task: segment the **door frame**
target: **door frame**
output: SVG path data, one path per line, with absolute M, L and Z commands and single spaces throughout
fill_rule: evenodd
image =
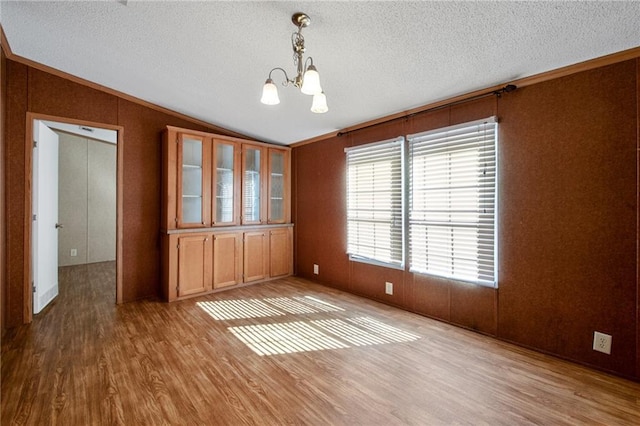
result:
M 101 128 L 117 131 L 116 160 L 116 299 L 115 304 L 123 304 L 123 291 L 122 284 L 123 274 L 122 261 L 123 249 L 122 245 L 123 237 L 123 139 L 124 127 L 120 126 L 48 115 L 28 112 L 26 116 L 25 161 L 25 184 L 24 244 L 24 292 L 23 323 L 31 323 L 33 318 L 32 265 L 32 226 L 33 158 L 33 125 L 35 120 L 53 121 L 68 124 Z

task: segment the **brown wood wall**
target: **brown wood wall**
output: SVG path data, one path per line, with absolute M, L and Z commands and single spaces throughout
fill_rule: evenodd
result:
M 219 133 L 220 129 L 210 128 L 161 112 L 104 92 L 7 59 L 3 55 L 2 62 L 6 69 L 2 76 L 2 99 L 6 101 L 6 120 L 4 145 L 6 158 L 6 178 L 5 185 L 7 198 L 6 219 L 6 278 L 3 282 L 4 296 L 1 305 L 5 310 L 6 327 L 21 325 L 23 317 L 25 180 L 25 149 L 26 113 L 30 112 L 124 127 L 123 188 L 123 301 L 158 296 L 160 288 L 160 246 L 161 176 L 161 131 L 168 125 Z
M 499 98 L 489 98 L 447 108 L 293 149 L 293 176 L 296 270 L 300 276 L 477 331 L 629 377 L 640 378 L 638 272 L 638 135 L 640 131 L 640 61 L 632 60 L 525 87 Z M 346 255 L 345 168 L 343 148 L 476 119 L 496 114 L 500 118 L 499 180 L 499 290 L 491 289 L 349 261 Z M 6 273 L 0 283 L 0 313 L 7 327 L 22 323 L 23 307 L 24 215 L 25 178 L 24 171 L 26 112 L 30 112 L 115 125 L 124 126 L 124 216 L 123 295 L 125 301 L 158 295 L 160 282 L 160 133 L 166 125 L 220 132 L 10 60 L 2 55 L 1 92 L 3 106 L 2 149 L 4 156 L 5 222 Z M 594 329 L 613 335 L 612 355 L 608 356 L 591 350 Z M 394 296 L 384 295 L 384 281 L 394 282 Z M 313 275 L 313 263 L 320 265 L 320 275 Z
M 296 267 L 297 275 L 525 346 L 632 378 L 640 378 L 638 315 L 638 141 L 639 123 L 638 102 L 640 98 L 638 60 L 631 60 L 524 87 L 499 98 L 491 97 L 415 116 L 293 149 L 293 163 L 295 180 L 294 219 L 296 230 Z M 346 254 L 345 147 L 381 140 L 491 116 L 499 116 L 499 289 L 494 289 L 350 261 Z M 612 355 L 605 355 L 591 350 L 594 330 L 613 335 Z M 394 296 L 384 294 L 384 281 L 394 282 Z M 319 275 L 313 275 L 313 264 L 319 264 Z
M 6 206 L 5 193 L 5 128 L 6 74 L 6 59 L 4 50 L 0 49 L 0 329 L 3 334 L 5 329 L 6 279 L 6 227 L 5 210 Z

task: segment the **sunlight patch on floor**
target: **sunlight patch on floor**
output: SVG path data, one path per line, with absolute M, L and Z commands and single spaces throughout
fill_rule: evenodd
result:
M 277 316 L 285 315 L 286 314 L 270 306 L 259 300 L 253 299 L 240 299 L 236 300 L 231 300 L 209 301 L 199 302 L 195 303 L 212 317 L 217 320 L 221 320 L 244 319 Z
M 310 296 L 289 298 L 288 297 L 257 299 L 248 299 L 226 300 L 198 302 L 196 304 L 216 320 L 230 320 L 256 318 L 287 315 L 287 313 L 292 314 L 309 314 L 321 312 L 344 311 L 344 309 Z
M 364 346 L 395 343 L 414 341 L 420 337 L 367 317 L 356 318 L 304 321 L 232 327 L 227 329 L 258 355 L 273 355 L 331 349 L 342 349 L 354 346 Z
M 391 326 L 375 319 L 367 317 L 326 318 L 326 316 L 344 315 L 345 309 L 311 296 L 302 297 L 276 297 L 260 299 L 240 299 L 197 302 L 196 304 L 215 320 L 238 321 L 258 318 L 287 316 L 300 317 L 321 313 L 325 319 L 314 319 L 308 317 L 304 320 L 266 324 L 240 325 L 229 327 L 228 330 L 255 353 L 261 356 L 276 355 L 332 349 L 338 349 L 415 341 L 421 337 Z
M 236 337 L 244 343 L 252 350 L 259 355 L 273 355 L 284 354 L 332 349 L 347 348 L 347 345 L 325 334 L 304 322 L 298 321 L 299 322 L 268 324 L 247 326 L 231 327 L 229 329 Z
M 264 299 L 264 301 L 281 309 L 291 314 L 302 314 L 313 313 L 317 312 L 317 310 L 306 304 L 297 301 L 287 297 L 282 297 L 280 298 L 268 298 Z
M 377 321 L 367 318 L 347 318 L 346 320 L 338 319 L 323 320 L 311 321 L 311 324 L 321 328 L 326 331 L 339 337 L 343 340 L 355 346 L 381 345 L 386 343 L 407 342 L 418 339 L 418 337 L 393 327 L 387 326 Z M 370 321 L 377 322 L 383 326 L 388 327 L 382 334 L 379 330 L 372 329 L 368 327 L 361 328 L 357 324 Z
M 307 304 L 313 306 L 320 311 L 324 312 L 343 311 L 345 310 L 340 307 L 336 306 L 317 298 L 310 296 L 303 297 L 295 297 L 294 299 Z

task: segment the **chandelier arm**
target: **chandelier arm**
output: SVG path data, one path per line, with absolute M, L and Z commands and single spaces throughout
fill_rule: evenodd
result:
M 304 67 L 303 72 L 306 72 L 308 68 L 309 65 L 313 66 L 313 60 L 311 56 L 308 56 L 304 63 Z
M 294 81 L 290 79 L 289 79 L 288 75 L 284 69 L 279 67 L 276 67 L 272 69 L 269 74 L 269 79 L 271 79 L 272 75 L 272 74 L 275 70 L 279 70 L 282 71 L 285 77 L 285 81 L 281 84 L 286 87 L 287 86 L 291 83 L 294 83 Z

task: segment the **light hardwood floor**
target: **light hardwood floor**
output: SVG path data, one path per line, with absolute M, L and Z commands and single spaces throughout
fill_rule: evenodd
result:
M 2 343 L 2 425 L 18 424 L 105 425 L 225 425 L 256 424 L 361 425 L 521 424 L 568 425 L 583 424 L 640 425 L 640 384 L 617 378 L 429 319 L 294 278 L 290 278 L 170 304 L 150 300 L 114 306 L 114 264 L 102 263 L 87 266 L 65 267 L 60 269 L 60 297 L 29 325 L 7 331 Z

